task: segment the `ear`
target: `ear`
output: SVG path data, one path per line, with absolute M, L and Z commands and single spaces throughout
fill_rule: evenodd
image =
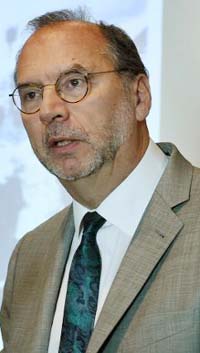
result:
M 149 112 L 151 105 L 151 95 L 149 81 L 147 77 L 143 74 L 139 74 L 134 81 L 134 92 L 136 99 L 135 111 L 136 113 L 136 118 L 138 122 L 141 122 L 146 119 L 147 116 Z

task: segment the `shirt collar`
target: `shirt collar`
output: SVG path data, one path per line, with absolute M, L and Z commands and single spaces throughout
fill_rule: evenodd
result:
M 158 146 L 151 140 L 150 141 L 149 145 L 143 157 L 136 167 L 121 184 L 106 197 L 96 210 L 103 217 L 110 223 L 116 226 L 123 232 L 131 236 L 132 236 L 138 224 L 141 219 L 146 208 L 161 177 L 167 164 L 168 159 Z M 81 221 L 86 213 L 91 211 L 76 201 L 74 199 L 73 203 L 73 207 L 75 227 L 75 231 L 79 232 Z

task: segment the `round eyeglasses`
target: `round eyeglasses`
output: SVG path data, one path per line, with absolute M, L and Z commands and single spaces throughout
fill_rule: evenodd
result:
M 50 86 L 54 86 L 57 94 L 61 99 L 69 103 L 75 103 L 79 102 L 87 95 L 89 86 L 88 83 L 90 75 L 95 75 L 116 72 L 125 71 L 123 70 L 129 71 L 126 69 L 120 69 L 116 70 L 113 70 L 101 72 L 87 73 L 85 74 L 75 70 L 66 72 L 61 74 L 58 78 L 55 84 L 48 84 L 42 85 L 35 83 L 27 83 L 17 86 L 12 93 L 8 95 L 12 98 L 15 105 L 22 113 L 29 114 L 33 114 L 39 111 L 43 98 L 43 93 L 44 87 Z

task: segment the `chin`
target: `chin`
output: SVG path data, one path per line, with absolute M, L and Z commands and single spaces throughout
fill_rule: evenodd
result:
M 94 174 L 103 166 L 104 162 L 103 158 L 98 158 L 98 156 L 95 157 L 97 158 L 92 158 L 89 160 L 83 162 L 85 163 L 81 163 L 80 160 L 71 159 L 62 160 L 61 163 L 57 163 L 53 162 L 49 159 L 50 160 L 42 160 L 40 159 L 41 162 L 45 167 L 51 173 L 60 179 L 64 181 L 76 181 L 90 176 Z

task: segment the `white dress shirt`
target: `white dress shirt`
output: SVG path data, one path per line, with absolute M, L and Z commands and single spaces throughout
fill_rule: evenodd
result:
M 156 187 L 165 169 L 168 159 L 156 144 L 151 139 L 149 145 L 142 159 L 137 166 L 127 178 L 110 194 L 104 200 L 97 209 L 92 211 L 96 211 L 107 220 L 106 222 L 98 232 L 97 237 L 97 242 L 101 253 L 102 265 L 98 304 L 95 323 L 96 324 L 104 303 L 122 260 L 134 235 L 137 227 L 151 198 Z M 64 310 L 68 279 L 71 263 L 75 252 L 81 242 L 82 234 L 80 227 L 81 222 L 85 214 L 91 211 L 77 202 L 73 200 L 73 209 L 75 225 L 75 232 L 60 291 L 58 299 L 52 327 L 51 332 L 48 353 L 58 353 L 61 333 Z

